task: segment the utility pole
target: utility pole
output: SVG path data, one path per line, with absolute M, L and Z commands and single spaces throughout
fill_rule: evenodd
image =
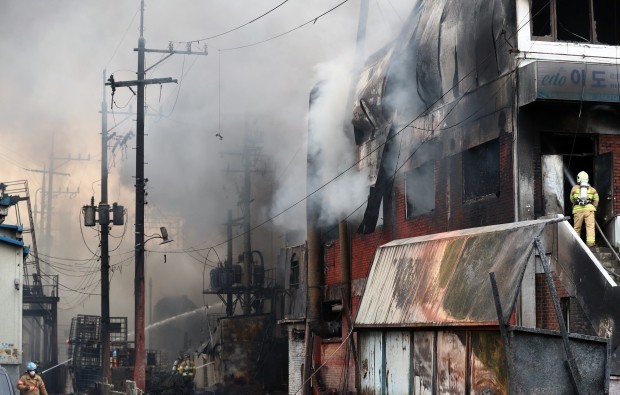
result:
M 101 132 L 101 199 L 97 207 L 94 203 L 94 195 L 91 199 L 90 205 L 83 206 L 84 226 L 94 227 L 98 221 L 100 226 L 101 272 L 101 334 L 102 378 L 105 383 L 111 381 L 110 350 L 110 338 L 109 277 L 109 237 L 110 225 L 123 225 L 125 211 L 123 206 L 113 203 L 111 209 L 108 201 L 108 143 L 110 139 L 107 123 L 107 105 L 105 97 L 105 69 L 103 75 L 104 83 L 101 106 L 102 121 Z M 110 223 L 110 211 L 112 215 L 112 223 Z
M 40 230 L 43 230 L 44 239 L 47 245 L 49 243 L 49 239 L 44 229 L 47 229 L 47 226 L 43 226 L 45 221 L 51 221 L 47 214 L 46 210 L 46 204 L 50 204 L 44 202 L 45 198 L 53 194 L 53 190 L 46 188 L 46 176 L 49 172 L 51 178 L 51 172 L 55 175 L 70 176 L 70 173 L 58 172 L 51 170 L 48 171 L 44 165 L 44 169 L 26 169 L 27 171 L 39 173 L 43 173 L 42 179 L 41 198 L 40 209 L 41 210 L 37 210 L 37 197 L 35 192 L 35 215 L 38 211 L 38 219 L 37 223 Z M 53 155 L 51 164 L 53 164 Z M 51 206 L 47 208 L 50 211 Z
M 50 256 L 52 242 L 53 242 L 51 234 L 53 197 L 55 194 L 66 193 L 61 191 L 55 192 L 53 191 L 54 185 L 54 175 L 70 176 L 70 173 L 57 172 L 56 170 L 67 162 L 75 160 L 79 161 L 90 160 L 90 155 L 86 158 L 82 158 L 81 155 L 74 157 L 69 156 L 65 157 L 55 157 L 55 152 L 54 135 L 52 135 L 52 139 L 49 163 L 49 170 L 26 169 L 29 171 L 43 173 L 43 183 L 41 199 L 41 213 L 45 212 L 45 215 L 41 214 L 42 220 L 45 220 L 44 237 L 46 247 L 44 253 Z M 65 161 L 57 165 L 56 166 L 56 161 Z M 45 175 L 47 175 L 47 185 L 45 185 Z M 76 192 L 65 192 L 71 194 L 79 192 L 79 190 Z M 45 199 L 47 203 L 43 203 Z
M 244 154 L 243 158 L 244 176 L 243 209 L 244 221 L 244 248 L 243 271 L 243 275 L 242 279 L 244 290 L 243 311 L 244 315 L 249 315 L 251 312 L 251 297 L 250 293 L 251 279 L 251 265 L 252 261 L 251 238 L 251 215 L 250 211 L 251 195 L 250 150 L 247 134 L 244 140 Z
M 145 75 L 148 70 L 167 59 L 174 54 L 199 55 L 207 55 L 207 53 L 192 52 L 189 45 L 186 51 L 176 51 L 171 47 L 167 50 L 146 49 L 144 34 L 144 0 L 141 0 L 140 21 L 140 36 L 138 42 L 138 48 L 133 50 L 138 51 L 138 63 L 137 80 L 116 82 L 111 76 L 109 80 L 113 93 L 117 87 L 123 87 L 137 86 L 136 152 L 135 201 L 135 277 L 134 281 L 135 303 L 135 355 L 134 378 L 137 388 L 143 391 L 145 390 L 146 371 L 145 338 L 145 285 L 144 262 L 144 221 L 145 187 L 147 180 L 144 175 L 144 129 L 145 109 L 144 105 L 145 85 L 178 82 L 171 78 L 145 79 Z M 145 52 L 165 53 L 169 54 L 149 68 L 145 69 Z
M 103 378 L 104 382 L 111 380 L 110 353 L 110 330 L 109 285 L 109 225 L 100 222 L 101 246 L 101 335 Z M 103 89 L 101 107 L 102 118 L 101 133 L 101 187 L 100 220 L 102 209 L 110 210 L 107 204 L 108 196 L 108 175 L 107 162 L 108 140 L 107 111 L 106 92 L 105 88 L 106 76 L 106 72 L 104 68 L 103 73 Z
M 227 273 L 232 273 L 233 263 L 233 217 L 232 210 L 228 209 L 227 235 L 227 252 L 226 267 Z M 229 289 L 227 293 L 226 308 L 226 313 L 227 317 L 231 317 L 233 314 L 233 295 Z
M 242 155 L 242 170 L 225 170 L 228 172 L 243 173 L 243 189 L 241 193 L 240 202 L 243 213 L 243 226 L 244 246 L 243 257 L 242 280 L 243 295 L 241 299 L 243 314 L 247 315 L 251 314 L 251 299 L 253 291 L 252 270 L 251 225 L 251 179 L 252 173 L 257 171 L 252 168 L 255 160 L 265 156 L 258 152 L 259 148 L 250 142 L 250 138 L 247 132 L 244 138 L 244 144 L 242 153 L 228 153 L 231 155 Z M 229 240 L 232 240 L 232 229 L 229 232 Z M 229 218 L 229 223 L 232 223 L 232 218 Z M 232 249 L 232 245 L 228 248 Z M 233 255 L 231 250 L 230 255 Z

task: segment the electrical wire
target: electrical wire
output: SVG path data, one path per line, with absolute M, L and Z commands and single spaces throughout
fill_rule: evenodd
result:
M 222 36 L 240 29 L 260 19 L 274 11 L 289 1 L 290 0 L 285 0 L 273 8 L 259 16 L 241 25 L 234 28 L 221 33 L 200 39 L 188 41 L 172 41 L 172 43 L 176 43 L 181 44 L 185 43 L 187 44 L 196 43 L 200 43 L 201 41 L 205 41 Z
M 125 39 L 125 38 L 131 27 L 136 17 L 140 11 L 140 7 L 137 7 L 136 11 L 133 16 L 126 30 L 121 39 L 114 50 L 112 55 L 106 64 L 107 65 L 103 68 L 106 69 L 116 54 L 120 46 Z
M 276 35 L 264 40 L 240 46 L 218 49 L 221 51 L 231 51 L 250 47 L 265 43 L 271 41 L 288 34 L 293 32 L 311 23 L 314 24 L 316 23 L 318 19 L 330 13 L 341 6 L 350 0 L 345 0 L 340 3 L 334 7 L 318 16 L 302 24 L 283 33 Z
M 366 156 L 362 157 L 356 162 L 351 165 L 307 195 L 276 214 L 254 226 L 248 232 L 252 232 L 268 223 L 297 206 L 318 192 L 355 167 L 373 153 L 384 146 L 389 140 L 379 145 L 374 149 L 368 152 Z M 392 138 L 397 136 L 413 124 L 415 121 L 431 112 L 447 95 L 461 84 L 468 77 L 478 71 L 478 67 L 481 66 L 489 60 L 493 54 L 489 53 L 469 72 L 456 82 L 452 87 L 448 89 L 433 102 L 429 105 L 417 116 L 395 133 Z M 226 240 L 205 248 L 200 248 L 192 247 L 191 252 L 203 251 L 226 244 L 229 240 Z M 366 200 L 345 218 L 347 218 L 368 202 Z M 168 253 L 186 253 L 191 250 L 178 250 L 176 251 L 168 251 Z M 498 79 L 511 74 L 515 71 L 517 66 L 515 66 L 515 69 L 498 77 Z M 243 236 L 247 232 L 243 232 L 233 237 L 233 239 Z M 524 24 L 518 27 L 516 33 L 527 24 Z M 506 39 L 506 43 L 515 36 L 513 35 Z M 506 45 L 502 42 L 500 46 Z M 408 160 L 412 157 L 412 153 Z M 399 167 L 404 167 L 404 164 Z

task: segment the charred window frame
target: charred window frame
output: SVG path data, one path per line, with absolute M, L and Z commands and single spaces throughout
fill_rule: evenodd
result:
M 500 184 L 499 147 L 499 139 L 495 139 L 462 152 L 463 184 L 463 200 L 466 201 L 494 194 L 499 195 Z
M 564 322 L 566 329 L 569 330 L 570 328 L 570 315 L 571 297 L 561 297 L 560 300 L 560 306 L 562 314 L 562 318 Z
M 435 209 L 435 161 L 430 161 L 422 165 L 407 172 L 405 181 L 406 193 L 406 218 L 409 219 L 433 212 Z
M 570 42 L 612 45 L 620 45 L 620 30 L 617 22 L 620 17 L 620 5 L 617 0 L 530 0 L 531 20 L 531 33 L 533 38 L 537 40 Z
M 299 261 L 298 257 L 296 253 L 294 253 L 291 258 L 290 262 L 289 285 L 290 288 L 298 289 L 300 285 L 300 270 Z
M 326 325 L 328 339 L 342 338 L 343 334 L 342 333 L 342 304 L 341 300 L 329 300 L 322 303 L 322 317 Z

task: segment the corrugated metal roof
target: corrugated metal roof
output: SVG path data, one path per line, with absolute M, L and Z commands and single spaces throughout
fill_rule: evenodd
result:
M 489 272 L 495 272 L 502 307 L 506 310 L 512 306 L 535 238 L 540 236 L 546 225 L 558 219 L 520 222 L 461 230 L 393 241 L 380 247 L 373 263 L 355 322 L 356 327 L 373 327 L 384 326 L 403 327 L 437 325 L 497 325 L 497 316 L 489 276 Z

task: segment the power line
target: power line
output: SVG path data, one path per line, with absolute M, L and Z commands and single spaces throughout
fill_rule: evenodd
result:
M 229 51 L 246 48 L 254 46 L 268 42 L 293 32 L 311 23 L 315 24 L 319 18 L 324 16 L 338 8 L 350 0 L 345 0 L 340 3 L 329 10 L 310 20 L 300 25 L 285 32 L 261 41 L 255 42 L 250 44 L 234 47 L 219 49 L 219 51 Z
M 227 31 L 214 35 L 200 39 L 188 41 L 172 41 L 172 43 L 178 43 L 180 44 L 185 43 L 189 44 L 194 43 L 200 43 L 201 41 L 205 41 L 222 36 L 242 28 L 262 18 L 288 2 L 290 0 L 285 0 L 273 8 L 261 15 L 241 25 Z
M 407 129 L 414 122 L 427 114 L 453 90 L 461 84 L 465 79 L 478 70 L 478 68 L 490 59 L 492 53 L 489 53 L 468 73 L 464 76 L 427 107 L 418 115 L 398 131 L 390 138 L 363 157 L 306 196 L 274 215 L 253 227 L 249 231 L 251 232 L 272 221 L 276 218 L 295 207 L 327 186 L 356 166 L 374 152 L 385 145 L 389 141 Z M 175 253 L 188 253 L 188 251 L 196 252 L 208 250 L 222 245 L 228 242 L 228 239 L 206 248 L 194 248 L 186 250 L 170 251 L 166 252 L 170 254 Z M 504 41 L 499 44 L 503 47 L 511 39 L 515 36 L 513 34 Z M 514 73 L 518 65 L 515 65 L 515 69 L 498 77 L 498 79 Z M 351 215 L 367 202 L 367 200 L 346 217 Z M 413 157 L 412 153 L 399 169 Z M 517 28 L 515 34 L 526 25 L 526 23 Z M 243 236 L 243 232 L 233 237 L 233 239 Z M 332 10 L 343 4 L 345 1 L 332 9 Z M 426 143 L 426 140 L 421 143 Z

